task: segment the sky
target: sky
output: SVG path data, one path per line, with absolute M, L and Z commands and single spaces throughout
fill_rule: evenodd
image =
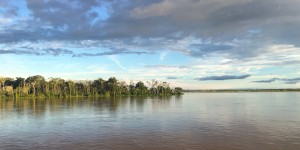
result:
M 11 77 L 26 77 L 36 75 L 41 75 L 48 79 L 52 77 L 75 80 L 91 80 L 99 78 L 107 79 L 112 76 L 124 81 L 149 81 L 153 79 L 168 82 L 173 86 L 178 86 L 188 89 L 226 89 L 249 88 L 300 88 L 300 0 L 294 0 L 143 0 L 0 0 L 0 76 Z

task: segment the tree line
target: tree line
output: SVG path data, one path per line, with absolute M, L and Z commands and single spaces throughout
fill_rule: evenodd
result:
M 182 94 L 183 89 L 179 87 L 171 88 L 168 82 L 160 82 L 153 80 L 150 82 L 146 82 L 147 86 L 141 80 L 135 83 L 131 81 L 128 85 L 125 81 L 120 81 L 113 77 L 112 77 L 107 80 L 100 78 L 92 81 L 88 80 L 80 81 L 65 80 L 60 78 L 51 78 L 47 82 L 44 77 L 39 75 L 31 76 L 26 78 L 18 77 L 14 79 L 5 77 L 0 77 L 0 97 L 29 97 L 27 96 L 35 97 L 75 97 L 112 96 L 132 96 L 161 95 L 169 95 Z

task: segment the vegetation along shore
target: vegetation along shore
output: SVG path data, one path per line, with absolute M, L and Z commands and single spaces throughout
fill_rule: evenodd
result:
M 0 97 L 59 97 L 81 97 L 114 96 L 135 96 L 158 95 L 174 95 L 183 93 L 183 89 L 179 87 L 171 88 L 168 82 L 159 82 L 155 80 L 145 83 L 141 81 L 135 83 L 131 81 L 128 85 L 125 81 L 121 81 L 113 77 L 109 78 L 108 80 L 104 80 L 101 78 L 92 81 L 88 80 L 80 81 L 65 80 L 60 78 L 50 78 L 48 82 L 44 77 L 39 75 L 35 75 L 26 78 L 18 77 L 16 79 L 4 77 L 0 77 Z

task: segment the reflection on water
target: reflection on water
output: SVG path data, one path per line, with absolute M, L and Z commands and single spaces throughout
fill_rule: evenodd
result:
M 153 109 L 166 108 L 170 106 L 171 100 L 175 100 L 175 102 L 181 101 L 182 96 L 177 96 L 173 97 L 169 96 L 155 96 L 151 97 L 125 97 L 103 98 L 75 98 L 53 99 L 16 99 L 18 100 L 4 99 L 0 100 L 0 111 L 2 112 L 0 115 L 2 119 L 9 116 L 11 112 L 16 115 L 31 115 L 35 117 L 45 117 L 45 114 L 53 113 L 57 113 L 63 111 L 68 111 L 72 110 L 76 111 L 80 109 L 84 109 L 85 110 L 89 109 L 93 110 L 97 109 L 100 111 L 108 111 L 111 113 L 117 112 L 120 106 L 122 109 L 130 107 L 131 108 L 136 108 L 143 112 L 145 102 L 148 106 L 150 102 L 152 107 L 153 105 Z
M 132 97 L 98 98 L 41 99 L 0 100 L 0 149 L 122 149 L 250 149 L 290 149 L 300 149 L 300 93 L 187 93 L 183 96 L 161 97 Z

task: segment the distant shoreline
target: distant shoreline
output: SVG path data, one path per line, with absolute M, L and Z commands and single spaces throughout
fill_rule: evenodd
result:
M 183 90 L 183 92 L 192 93 L 229 93 L 246 92 L 300 92 L 300 89 L 210 89 L 206 90 Z

